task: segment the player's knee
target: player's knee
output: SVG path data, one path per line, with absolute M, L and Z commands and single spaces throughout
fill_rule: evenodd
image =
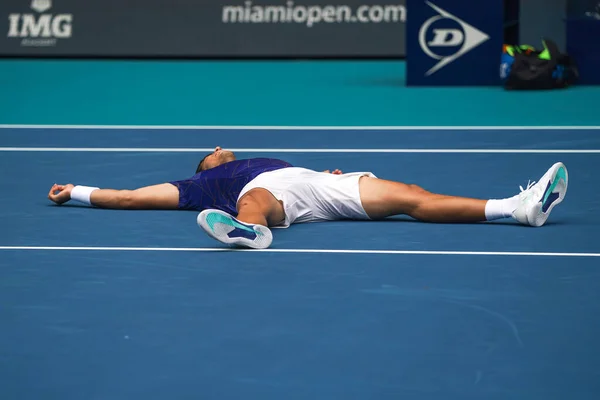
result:
M 408 202 L 410 213 L 412 213 L 427 206 L 427 205 L 435 196 L 434 194 L 428 191 L 417 185 L 413 184 L 409 184 L 410 196 L 406 196 L 410 198 L 410 201 Z
M 243 209 L 253 208 L 260 208 L 260 199 L 256 198 L 259 196 L 255 196 L 253 192 L 249 192 L 240 199 L 237 206 L 239 212 Z
M 282 204 L 267 190 L 261 188 L 257 188 L 251 190 L 238 201 L 237 208 L 239 214 L 249 214 L 256 213 L 264 216 L 270 226 L 275 225 L 282 221 L 285 217 Z

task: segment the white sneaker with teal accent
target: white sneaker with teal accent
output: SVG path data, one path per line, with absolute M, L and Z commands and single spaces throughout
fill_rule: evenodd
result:
M 554 207 L 563 201 L 567 191 L 568 183 L 568 173 L 564 164 L 559 162 L 553 165 L 542 177 L 537 183 L 533 182 L 528 184 L 526 189 L 521 188 L 521 192 L 519 196 L 520 203 L 517 209 L 513 213 L 513 217 L 522 224 L 538 227 L 544 225 Z
M 262 249 L 268 248 L 272 242 L 272 233 L 268 227 L 261 225 L 243 223 L 227 213 L 219 210 L 210 209 L 202 211 L 198 216 L 197 221 L 198 225 L 211 237 L 223 243 L 243 247 Z

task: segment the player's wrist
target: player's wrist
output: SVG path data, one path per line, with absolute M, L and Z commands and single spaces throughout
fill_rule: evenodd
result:
M 71 200 L 77 201 L 88 205 L 92 205 L 91 200 L 91 196 L 92 192 L 99 189 L 98 187 L 92 187 L 81 185 L 77 185 L 72 188 L 70 195 Z

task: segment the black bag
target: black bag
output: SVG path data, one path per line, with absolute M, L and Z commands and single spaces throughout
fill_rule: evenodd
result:
M 522 52 L 519 51 L 514 53 L 514 60 L 509 74 L 504 84 L 505 88 L 511 90 L 539 90 L 548 89 L 565 88 L 575 83 L 579 75 L 577 67 L 573 59 L 566 54 L 560 53 L 557 45 L 551 40 L 543 40 L 544 50 L 538 51 L 537 50 Z

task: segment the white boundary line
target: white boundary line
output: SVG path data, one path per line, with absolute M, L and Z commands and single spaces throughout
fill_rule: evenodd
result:
M 320 149 L 308 148 L 304 149 L 292 148 L 234 148 L 228 150 L 241 153 L 475 153 L 479 154 L 483 153 L 536 154 L 563 154 L 567 153 L 584 154 L 596 154 L 600 153 L 600 149 L 421 149 Z M 88 147 L 84 148 L 56 147 L 0 147 L 0 152 L 140 152 L 183 153 L 208 153 L 214 151 L 214 148 L 92 148 Z
M 542 252 L 514 252 L 492 251 L 436 251 L 386 250 L 318 249 L 265 249 L 259 250 L 241 249 L 219 248 L 189 248 L 167 247 L 102 247 L 76 246 L 72 247 L 68 246 L 0 246 L 0 251 L 5 250 L 36 251 L 105 251 L 130 252 L 134 251 L 145 252 L 239 252 L 262 253 L 283 253 L 334 254 L 368 254 L 383 255 L 387 254 L 394 255 L 462 255 L 485 256 L 523 256 L 546 257 L 600 257 L 600 253 L 576 253 Z
M 112 130 L 306 130 L 343 130 L 372 131 L 376 130 L 387 131 L 412 131 L 435 130 L 455 131 L 456 130 L 467 130 L 471 131 L 478 130 L 600 130 L 600 125 L 584 126 L 261 126 L 241 125 L 237 126 L 225 125 L 115 125 L 55 125 L 49 124 L 45 125 L 25 124 L 0 124 L 0 129 L 51 129 Z

